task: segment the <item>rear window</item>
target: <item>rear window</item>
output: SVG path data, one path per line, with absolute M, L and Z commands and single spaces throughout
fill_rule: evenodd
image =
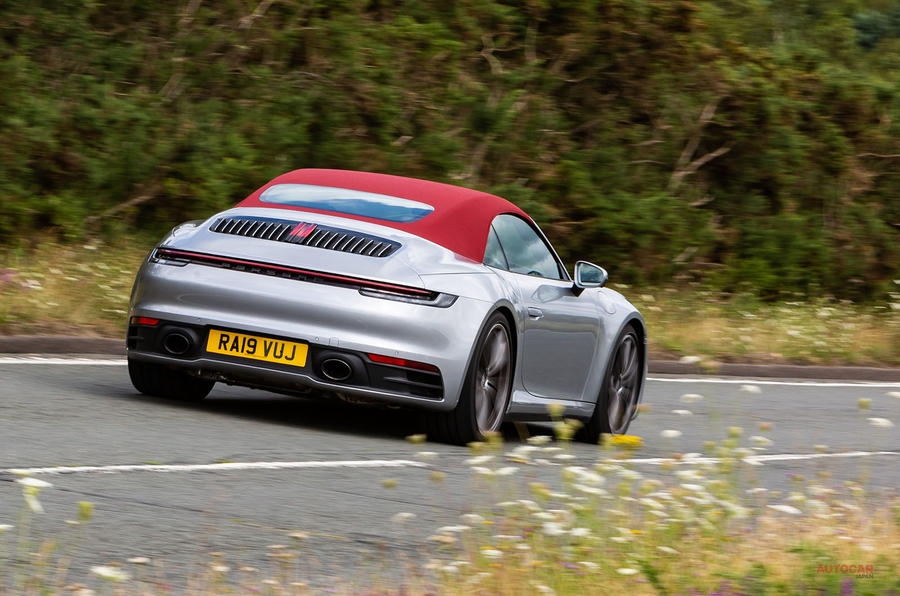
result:
M 279 205 L 310 208 L 401 223 L 406 223 L 418 221 L 433 211 L 433 207 L 424 203 L 375 193 L 315 185 L 295 184 L 278 184 L 270 187 L 263 192 L 259 198 L 261 202 Z

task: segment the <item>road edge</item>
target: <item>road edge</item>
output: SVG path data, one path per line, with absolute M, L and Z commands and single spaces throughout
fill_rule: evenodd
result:
M 834 366 L 692 362 L 651 359 L 648 365 L 649 374 L 694 375 L 760 378 L 781 378 L 835 380 L 847 380 L 900 383 L 900 368 L 887 368 L 852 366 Z M 122 339 L 95 337 L 41 335 L 43 336 L 0 336 L 0 354 L 11 355 L 76 355 L 80 357 L 91 355 L 114 356 L 125 356 L 125 345 Z

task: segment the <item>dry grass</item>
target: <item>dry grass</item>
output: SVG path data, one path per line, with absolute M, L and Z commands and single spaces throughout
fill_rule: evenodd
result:
M 80 245 L 44 244 L 29 250 L 7 250 L 0 253 L 0 334 L 8 335 L 44 333 L 49 334 L 121 337 L 124 332 L 130 291 L 136 273 L 150 246 L 108 245 L 89 243 Z
M 634 289 L 623 290 L 646 317 L 650 334 L 651 350 L 662 356 L 697 356 L 711 361 L 766 363 L 785 362 L 798 364 L 900 366 L 900 282 L 880 303 L 861 304 L 824 298 L 775 303 L 763 303 L 747 295 L 728 296 L 697 289 L 686 292 L 672 289 L 650 292 Z
M 697 356 L 711 361 L 776 362 L 900 366 L 900 283 L 894 292 L 875 304 L 856 304 L 824 298 L 780 303 L 762 303 L 747 295 L 725 296 L 703 290 L 647 289 L 616 286 L 642 310 L 650 330 L 650 347 L 655 357 Z M 90 243 L 79 245 L 44 244 L 29 250 L 0 250 L 0 335 L 40 333 L 121 337 L 124 332 L 129 293 L 136 272 L 152 242 L 109 245 Z

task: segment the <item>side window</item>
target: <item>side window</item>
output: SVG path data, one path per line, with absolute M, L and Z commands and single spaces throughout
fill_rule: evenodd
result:
M 491 227 L 489 234 L 484 257 L 484 264 L 499 269 L 508 270 L 509 267 L 496 233 L 493 227 Z
M 504 214 L 495 218 L 492 227 L 493 232 L 489 239 L 484 263 L 494 267 L 505 268 L 512 272 L 543 277 L 553 279 L 563 279 L 559 264 L 551 251 L 544 241 L 532 227 L 524 220 L 512 215 Z M 491 251 L 491 240 L 495 235 L 507 266 L 503 267 L 488 261 L 488 255 Z

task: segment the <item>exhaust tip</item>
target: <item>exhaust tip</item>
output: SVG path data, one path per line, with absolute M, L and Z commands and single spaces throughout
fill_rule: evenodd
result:
M 333 381 L 344 381 L 350 378 L 353 373 L 353 369 L 350 363 L 345 360 L 338 358 L 329 358 L 321 362 L 320 368 L 322 375 Z
M 162 346 L 166 353 L 175 356 L 182 356 L 189 352 L 193 346 L 193 341 L 186 333 L 179 331 L 174 331 L 167 334 L 163 340 Z

